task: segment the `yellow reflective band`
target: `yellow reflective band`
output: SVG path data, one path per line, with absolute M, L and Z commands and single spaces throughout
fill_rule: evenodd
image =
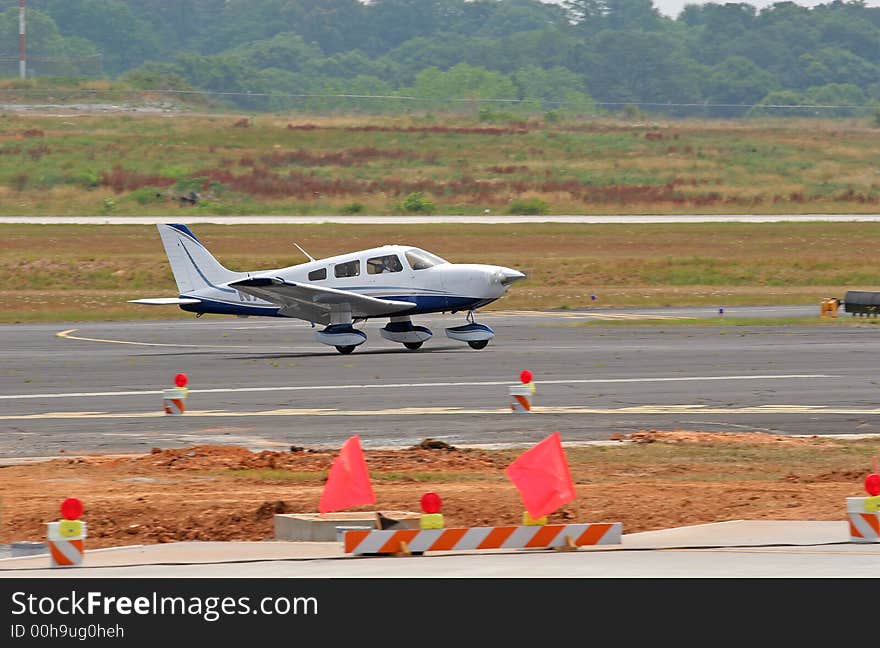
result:
M 444 522 L 443 515 L 439 513 L 435 513 L 431 514 L 422 514 L 420 518 L 420 529 L 439 529 L 444 528 Z
M 865 512 L 873 513 L 877 513 L 880 509 L 880 495 L 876 496 L 870 497 L 865 498 L 864 503 L 864 508 Z
M 58 532 L 62 537 L 71 538 L 82 535 L 82 522 L 78 520 L 59 520 Z
M 523 511 L 522 524 L 525 525 L 546 525 L 548 520 L 547 521 L 547 516 L 543 516 L 537 519 L 533 519 L 527 511 Z

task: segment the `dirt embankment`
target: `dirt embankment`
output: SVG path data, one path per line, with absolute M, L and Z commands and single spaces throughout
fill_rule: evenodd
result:
M 243 447 L 206 445 L 179 449 L 158 449 L 144 456 L 92 456 L 61 459 L 26 465 L 6 465 L 0 471 L 0 542 L 45 539 L 45 522 L 58 519 L 60 502 L 66 497 L 77 497 L 84 501 L 90 548 L 188 540 L 262 540 L 273 536 L 273 514 L 285 512 L 315 513 L 326 475 L 337 453 L 296 447 L 286 452 L 252 452 Z M 752 459 L 718 469 L 700 461 L 653 464 L 633 453 L 631 462 L 583 460 L 573 451 L 567 453 L 578 498 L 554 513 L 550 521 L 623 522 L 624 533 L 736 519 L 844 520 L 846 497 L 863 496 L 862 481 L 867 473 L 859 465 L 848 469 L 819 470 L 809 474 L 787 471 L 775 451 L 763 462 Z M 420 495 L 432 490 L 442 496 L 446 526 L 470 526 L 519 523 L 523 509 L 519 494 L 502 471 L 521 450 L 460 449 L 427 440 L 419 447 L 397 450 L 366 450 L 365 456 L 378 502 L 359 510 L 419 510 Z M 617 437 L 622 445 L 646 443 L 714 446 L 791 447 L 833 443 L 826 440 L 760 434 L 645 431 Z

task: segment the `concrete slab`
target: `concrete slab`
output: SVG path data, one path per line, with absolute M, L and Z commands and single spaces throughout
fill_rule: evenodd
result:
M 282 541 L 326 542 L 339 540 L 339 528 L 356 528 L 379 529 L 380 525 L 378 516 L 380 512 L 341 512 L 324 513 L 274 514 L 274 539 Z M 406 511 L 381 511 L 383 517 L 397 521 L 400 528 L 418 528 L 420 514 Z
M 669 548 L 735 547 L 788 545 L 813 545 L 851 542 L 848 521 L 741 520 L 737 520 L 636 533 L 624 535 L 622 541 L 623 547 L 630 548 L 660 549 Z
M 135 565 L 204 564 L 268 560 L 315 559 L 344 556 L 342 544 L 335 542 L 278 542 L 274 541 L 254 542 L 204 542 L 194 541 L 144 545 L 136 545 L 89 550 L 85 551 L 83 568 Z M 0 570 L 37 569 L 48 566 L 50 558 L 46 555 L 0 559 Z
M 872 577 L 880 567 L 880 543 L 850 543 L 847 521 L 760 521 L 741 520 L 622 535 L 622 544 L 587 546 L 571 552 L 540 550 L 491 550 L 459 552 L 430 552 L 422 557 L 357 557 L 344 553 L 342 542 L 185 542 L 86 550 L 83 567 L 50 569 L 46 555 L 0 559 L 0 578 L 111 577 L 177 578 L 190 577 L 260 578 L 264 577 L 317 578 L 470 577 L 656 577 Z

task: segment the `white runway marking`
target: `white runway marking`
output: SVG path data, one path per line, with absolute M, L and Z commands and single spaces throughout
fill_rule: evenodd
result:
M 224 388 L 189 390 L 189 394 L 300 391 L 382 389 L 455 387 L 464 386 L 489 386 L 512 385 L 513 380 L 499 381 L 439 382 L 371 384 L 282 386 L 260 387 Z M 784 374 L 780 375 L 752 375 L 671 377 L 545 380 L 535 383 L 538 388 L 542 385 L 559 384 L 601 384 L 624 383 L 683 382 L 754 380 L 824 379 L 841 377 L 836 375 L 816 374 Z M 122 396 L 136 396 L 161 394 L 165 390 L 144 390 L 138 391 L 86 392 L 0 395 L 0 399 L 11 400 L 30 399 Z
M 880 414 L 880 408 L 840 408 L 821 405 L 788 405 L 784 404 L 726 408 L 689 404 L 663 406 L 650 405 L 615 408 L 597 408 L 573 406 L 565 407 L 532 407 L 532 413 L 564 415 L 601 414 L 612 415 L 697 413 L 702 414 L 748 414 L 873 415 Z M 507 408 L 412 407 L 372 410 L 342 410 L 315 408 L 292 408 L 257 411 L 189 410 L 183 416 L 190 418 L 238 417 L 310 417 L 331 416 L 354 417 L 432 415 L 512 415 L 511 410 Z M 79 412 L 53 412 L 37 414 L 0 416 L 0 421 L 60 419 L 109 419 L 162 418 L 166 416 L 163 411 L 145 412 L 118 412 L 83 411 Z

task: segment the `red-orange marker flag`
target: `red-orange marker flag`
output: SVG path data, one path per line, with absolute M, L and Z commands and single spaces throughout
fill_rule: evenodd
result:
M 367 467 L 361 447 L 358 435 L 354 435 L 345 441 L 339 454 L 331 466 L 319 503 L 319 512 L 324 513 L 343 509 L 364 504 L 370 504 L 376 501 L 371 484 Z
M 505 473 L 519 490 L 525 507 L 530 516 L 535 519 L 548 515 L 566 503 L 575 499 L 576 495 L 573 483 L 561 443 L 559 432 L 555 432 L 522 454 L 505 469 Z

